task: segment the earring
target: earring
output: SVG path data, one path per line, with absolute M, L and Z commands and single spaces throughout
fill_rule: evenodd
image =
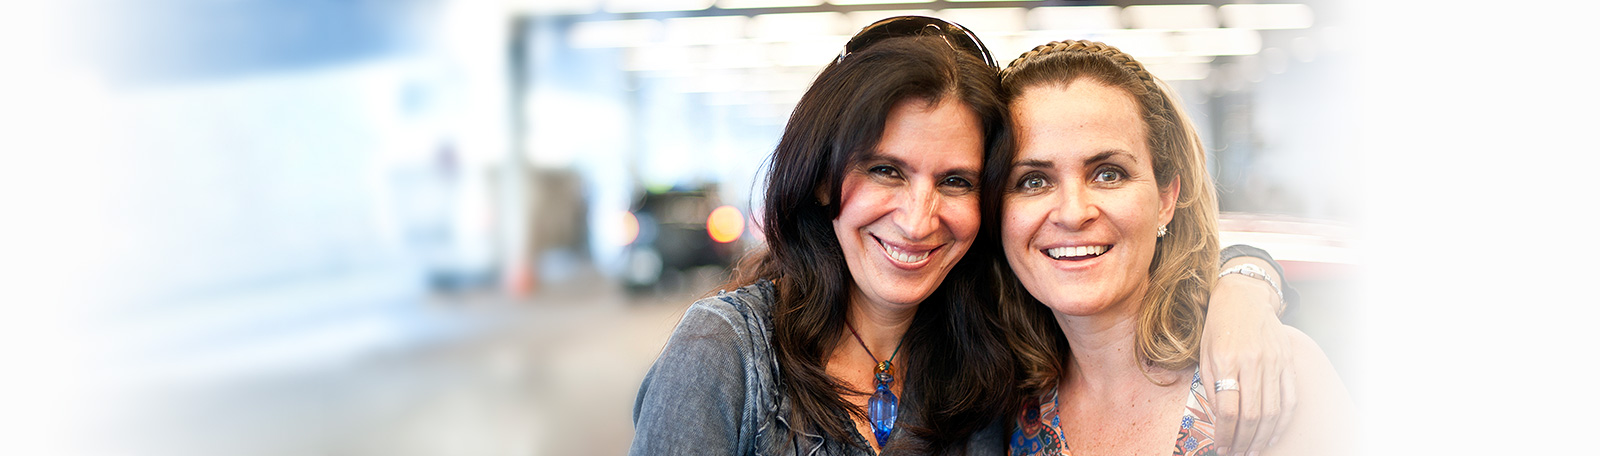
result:
M 1168 234 L 1168 230 L 1166 226 L 1164 225 L 1158 227 L 1158 231 L 1157 232 L 1158 238 L 1166 236 Z

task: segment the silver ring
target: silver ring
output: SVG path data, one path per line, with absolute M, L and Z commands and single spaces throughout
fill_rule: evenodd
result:
M 1215 381 L 1214 390 L 1219 393 L 1223 391 L 1238 391 L 1240 388 L 1238 381 L 1234 379 L 1223 379 Z

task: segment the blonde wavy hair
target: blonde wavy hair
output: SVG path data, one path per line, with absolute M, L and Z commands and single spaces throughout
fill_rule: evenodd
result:
M 1070 40 L 1043 44 L 1021 55 L 1001 71 L 1001 89 L 1009 105 L 1028 89 L 1048 85 L 1064 87 L 1077 80 L 1088 78 L 1121 89 L 1133 97 L 1141 109 L 1158 184 L 1165 187 L 1178 178 L 1181 183 L 1176 208 L 1166 236 L 1159 238 L 1150 271 L 1150 287 L 1141 306 L 1136 335 L 1137 357 L 1152 365 L 1172 370 L 1193 366 L 1197 362 L 1206 304 L 1218 266 L 1219 250 L 1216 194 L 1205 165 L 1205 152 L 1194 128 L 1168 87 L 1149 73 L 1141 63 L 1113 46 L 1093 41 Z M 1067 343 L 1050 310 L 1033 298 L 1004 264 L 996 264 L 1001 294 L 1001 320 L 1007 328 L 1008 342 L 1021 364 L 1023 390 L 1038 393 L 1055 387 L 1063 373 Z M 1014 146 L 998 164 L 1009 170 Z M 999 191 L 988 191 L 990 198 Z

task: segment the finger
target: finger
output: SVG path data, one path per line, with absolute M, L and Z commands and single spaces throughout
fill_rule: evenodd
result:
M 1217 414 L 1217 396 L 1213 390 L 1213 386 L 1216 380 L 1215 369 L 1212 363 L 1207 362 L 1212 360 L 1208 358 L 1202 357 L 1199 368 L 1201 379 L 1201 386 L 1206 394 L 1207 400 L 1212 404 L 1213 414 Z M 1221 445 L 1223 440 L 1215 436 L 1213 439 L 1213 445 Z M 1212 431 L 1215 432 L 1215 427 Z
M 1202 386 L 1213 389 L 1211 397 L 1215 416 L 1214 424 L 1215 428 L 1214 438 L 1218 449 L 1218 454 L 1229 455 L 1233 445 L 1239 412 L 1239 405 L 1240 391 L 1236 390 L 1217 391 L 1214 389 L 1215 379 Z M 1237 372 L 1223 375 L 1219 375 L 1218 378 L 1237 378 Z
M 1262 385 L 1259 369 L 1252 369 L 1252 366 L 1243 366 L 1239 380 L 1240 386 L 1239 413 L 1233 443 L 1230 447 L 1230 451 L 1236 455 L 1244 454 L 1245 450 L 1251 447 L 1259 422 L 1261 410 L 1261 402 L 1260 398 Z
M 1261 408 L 1260 419 L 1256 432 L 1252 435 L 1252 441 L 1246 452 L 1250 455 L 1255 455 L 1266 449 L 1271 438 L 1277 428 L 1281 410 L 1281 370 L 1275 367 L 1269 367 L 1263 374 L 1261 387 L 1260 404 Z M 1262 364 L 1268 366 L 1273 366 L 1277 363 L 1268 361 Z
M 1280 416 L 1268 446 L 1275 445 L 1283 435 L 1289 424 L 1293 419 L 1296 408 L 1298 404 L 1296 393 L 1296 375 L 1291 365 L 1282 372 L 1282 402 Z

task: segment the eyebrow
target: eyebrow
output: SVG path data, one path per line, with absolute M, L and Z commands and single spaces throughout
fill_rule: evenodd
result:
M 909 166 L 905 161 L 898 158 L 887 155 L 877 151 L 873 151 L 866 154 L 860 158 L 855 166 L 860 166 L 875 162 L 886 162 L 898 168 L 908 168 Z M 970 179 L 977 179 L 981 173 L 976 169 L 961 167 L 940 170 L 940 176 L 954 175 L 964 177 Z
M 1119 149 L 1100 152 L 1084 160 L 1083 163 L 1088 164 L 1104 161 L 1118 155 L 1123 155 L 1136 163 L 1138 162 L 1137 158 L 1132 154 L 1122 150 Z M 1025 159 L 1016 161 L 1012 164 L 1012 168 L 1049 169 L 1054 167 L 1056 163 L 1052 160 L 1036 159 Z

